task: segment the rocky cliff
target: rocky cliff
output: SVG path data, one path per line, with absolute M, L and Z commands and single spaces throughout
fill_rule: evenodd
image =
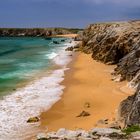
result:
M 107 64 L 117 64 L 117 66 L 114 70 L 114 74 L 119 81 L 126 80 L 130 82 L 130 85 L 137 88 L 135 95 L 129 97 L 121 103 L 120 108 L 120 115 L 124 120 L 126 125 L 133 124 L 140 124 L 140 86 L 138 86 L 140 83 L 140 21 L 131 21 L 129 22 L 124 22 L 106 23 L 94 24 L 90 25 L 84 30 L 83 34 L 82 45 L 80 48 L 80 50 L 86 53 L 91 54 L 93 59 L 100 61 Z
M 33 29 L 29 28 L 31 29 L 17 28 L 18 29 L 14 28 L 0 28 L 0 36 L 34 36 L 32 37 L 37 36 L 43 36 L 43 37 L 56 35 L 67 34 L 76 33 L 82 29 L 75 29 L 59 28 L 31 28 Z

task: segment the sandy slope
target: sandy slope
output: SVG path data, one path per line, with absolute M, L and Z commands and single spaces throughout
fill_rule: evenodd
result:
M 74 38 L 78 35 L 76 34 L 66 34 L 62 35 L 56 35 L 56 37 L 65 37 L 70 38 Z
M 73 129 L 80 128 L 89 129 L 95 126 L 96 126 L 97 121 L 101 119 L 105 119 L 114 120 L 119 103 L 129 95 L 133 93 L 131 91 L 125 87 L 126 83 L 127 82 L 117 83 L 113 82 L 115 81 L 111 81 L 111 77 L 110 73 L 112 70 L 114 66 L 108 66 L 97 62 L 92 60 L 90 56 L 91 55 L 82 54 L 78 54 L 76 61 L 71 65 L 72 69 L 67 72 L 66 75 L 65 79 L 63 83 L 66 87 L 63 94 L 62 99 L 58 102 L 47 112 L 42 113 L 41 118 L 41 128 L 48 127 L 49 131 L 56 130 L 60 128 L 64 128 Z M 83 110 L 89 112 L 91 116 L 85 117 L 75 117 L 80 114 Z M 87 103 L 91 104 L 89 108 L 86 107 L 85 103 Z M 121 90 L 121 89 L 125 89 L 126 90 Z

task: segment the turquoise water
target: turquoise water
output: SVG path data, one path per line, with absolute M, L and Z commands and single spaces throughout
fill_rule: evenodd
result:
M 52 61 L 51 60 L 55 55 L 59 49 L 59 48 L 63 46 L 64 42 L 61 42 L 62 38 L 54 38 L 46 40 L 46 39 L 38 37 L 0 37 L 0 97 L 1 97 L 16 89 L 17 85 L 28 80 L 33 77 L 34 74 L 38 72 L 44 68 L 46 69 L 50 67 L 52 65 Z M 58 41 L 62 44 L 54 44 L 53 42 L 54 40 Z M 68 40 L 64 41 L 67 42 L 67 41 Z
M 66 48 L 75 45 L 75 43 L 72 39 L 56 38 L 49 39 L 47 40 L 43 38 L 39 37 L 0 37 L 0 140 L 21 140 L 28 139 L 43 130 L 39 126 L 40 122 L 33 124 L 28 124 L 27 121 L 30 117 L 36 116 L 40 116 L 41 113 L 51 108 L 56 102 L 60 100 L 64 90 L 65 86 L 61 83 L 64 79 L 65 75 L 65 71 L 69 70 L 68 65 L 71 61 L 73 56 L 72 52 L 65 51 Z

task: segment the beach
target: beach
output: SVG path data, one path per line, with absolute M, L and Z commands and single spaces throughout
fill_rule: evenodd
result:
M 1 83 L 0 90 L 0 99 L 1 97 L 0 104 L 1 109 L 0 112 L 1 117 L 0 120 L 0 140 L 22 140 L 31 136 L 35 134 L 39 131 L 38 127 L 40 122 L 33 124 L 28 124 L 27 121 L 30 117 L 39 116 L 42 112 L 47 110 L 58 101 L 63 93 L 64 86 L 59 84 L 64 80 L 64 72 L 67 71 L 67 65 L 71 60 L 71 52 L 66 52 L 65 49 L 74 45 L 74 41 L 71 39 L 61 37 L 57 38 L 52 38 L 48 40 L 44 38 L 39 38 L 27 37 L 17 38 L 15 37 L 11 38 L 5 37 L 0 40 L 0 44 L 1 48 L 6 48 L 1 50 L 0 73 L 0 79 Z M 7 44 L 9 40 L 10 44 Z M 9 85 L 10 89 L 7 89 Z M 3 89 L 6 92 L 2 92 Z
M 78 35 L 76 34 L 65 34 L 61 35 L 56 35 L 56 37 L 63 37 L 70 38 L 74 38 Z
M 50 131 L 55 131 L 61 128 L 65 128 L 74 130 L 81 128 L 85 130 L 88 130 L 97 126 L 100 127 L 97 123 L 100 120 L 106 120 L 110 123 L 116 120 L 117 114 L 117 110 L 121 101 L 128 97 L 129 95 L 133 94 L 133 90 L 127 87 L 127 82 L 115 82 L 111 80 L 112 78 L 111 72 L 112 72 L 115 66 L 107 65 L 103 64 L 92 59 L 90 55 L 87 55 L 83 53 L 77 53 L 70 65 L 69 64 L 70 69 L 65 74 L 65 79 L 61 84 L 66 87 L 64 90 L 62 97 L 51 109 L 46 112 L 43 112 L 40 117 L 41 119 L 41 128 Z M 82 111 L 86 111 L 91 115 L 82 117 L 77 117 Z M 103 126 L 107 128 L 107 125 Z
M 120 103 L 129 96 L 135 92 L 133 90 L 127 87 L 127 81 L 120 82 L 116 82 L 112 80 L 113 76 L 111 74 L 116 66 L 117 65 L 106 65 L 100 62 L 94 61 L 88 53 L 88 55 L 81 52 L 77 52 L 65 51 L 66 47 L 74 47 L 78 42 L 73 40 L 78 34 L 70 34 L 68 35 L 64 35 L 56 36 L 59 38 L 52 38 L 62 43 L 58 44 L 53 43 L 53 39 L 50 43 L 50 52 L 46 51 L 41 51 L 41 60 L 45 58 L 46 63 L 46 56 L 50 63 L 50 67 L 44 66 L 49 69 L 45 69 L 40 70 L 40 73 L 36 73 L 34 80 L 28 83 L 24 86 L 15 90 L 11 95 L 5 97 L 1 102 L 1 114 L 5 115 L 1 117 L 2 130 L 0 132 L 6 134 L 2 136 L 2 140 L 3 139 L 7 138 L 7 140 L 11 139 L 31 139 L 40 132 L 55 131 L 61 128 L 64 128 L 72 130 L 82 129 L 87 130 L 97 127 L 109 127 L 110 124 L 117 121 L 118 109 Z M 34 124 L 28 124 L 27 121 L 30 117 L 38 117 L 39 121 Z M 46 40 L 42 39 L 38 42 L 46 44 Z M 2 122 L 9 122 L 6 125 L 6 129 L 8 129 L 8 132 L 5 131 L 5 124 Z M 61 38 L 66 40 L 61 42 Z M 15 124 L 21 124 L 16 126 Z M 10 111 L 10 115 L 7 115 L 9 113 Z M 14 105 L 11 107 L 10 105 Z

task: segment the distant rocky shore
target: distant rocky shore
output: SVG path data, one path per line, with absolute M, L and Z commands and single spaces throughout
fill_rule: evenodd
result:
M 24 28 L 0 28 L 0 36 L 2 37 L 6 37 L 8 36 L 13 37 L 11 36 L 17 37 L 24 36 L 39 37 L 45 37 L 59 35 L 67 34 L 78 33 L 76 32 L 83 30 L 81 29 L 65 28 L 26 28 L 28 29 Z

